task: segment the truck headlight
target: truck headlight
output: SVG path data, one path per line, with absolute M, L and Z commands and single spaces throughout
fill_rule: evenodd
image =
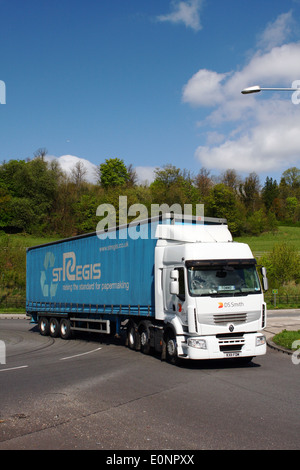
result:
M 262 336 L 257 336 L 256 339 L 256 346 L 260 346 L 265 344 L 266 343 L 266 339 L 265 336 L 261 335 Z
M 206 340 L 202 339 L 193 338 L 189 338 L 187 342 L 188 346 L 200 349 L 207 349 L 207 347 Z

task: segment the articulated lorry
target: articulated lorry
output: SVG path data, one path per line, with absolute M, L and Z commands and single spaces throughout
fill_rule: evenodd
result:
M 197 360 L 204 359 L 237 358 L 245 362 L 266 353 L 266 340 L 262 332 L 266 325 L 266 306 L 262 292 L 268 288 L 265 269 L 261 267 L 261 281 L 257 270 L 256 261 L 248 245 L 234 242 L 225 219 L 204 218 L 200 221 L 194 217 L 166 215 L 135 222 L 99 233 L 92 233 L 34 247 L 27 249 L 27 273 L 26 312 L 38 326 L 40 334 L 70 339 L 75 331 L 86 331 L 125 337 L 128 347 L 148 354 L 152 349 L 160 353 L 168 362 L 177 362 L 177 358 Z

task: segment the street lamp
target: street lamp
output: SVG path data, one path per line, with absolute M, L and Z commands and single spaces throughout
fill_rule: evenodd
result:
M 262 91 L 299 91 L 299 88 L 262 88 L 259 86 L 252 86 L 247 88 L 246 88 L 241 91 L 242 94 L 247 94 L 256 93 Z

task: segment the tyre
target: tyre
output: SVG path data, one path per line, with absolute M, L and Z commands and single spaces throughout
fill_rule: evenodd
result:
M 129 349 L 133 350 L 136 349 L 137 349 L 138 339 L 138 334 L 136 330 L 136 326 L 135 324 L 131 322 L 128 326 L 127 329 L 127 342 Z
M 39 317 L 38 325 L 39 331 L 42 336 L 46 336 L 49 335 L 49 321 L 47 317 L 41 317 L 40 319 Z
M 59 321 L 55 318 L 51 318 L 49 324 L 49 326 L 50 336 L 54 338 L 58 336 L 59 334 L 60 329 L 59 325 Z
M 178 360 L 177 349 L 177 345 L 175 333 L 171 330 L 167 330 L 165 338 L 166 346 L 166 361 L 172 364 L 177 364 Z
M 150 327 L 150 322 L 143 322 L 139 325 L 140 343 L 140 349 L 143 354 L 149 354 L 151 349 L 150 342 L 150 332 L 149 325 Z
M 62 339 L 69 339 L 72 335 L 70 320 L 66 318 L 65 318 L 61 320 L 60 325 L 60 335 Z

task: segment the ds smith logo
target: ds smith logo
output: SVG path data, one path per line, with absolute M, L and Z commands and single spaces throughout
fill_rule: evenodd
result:
M 232 308 L 236 307 L 237 308 L 244 307 L 244 303 L 242 302 L 218 302 L 218 309 L 225 308 Z

